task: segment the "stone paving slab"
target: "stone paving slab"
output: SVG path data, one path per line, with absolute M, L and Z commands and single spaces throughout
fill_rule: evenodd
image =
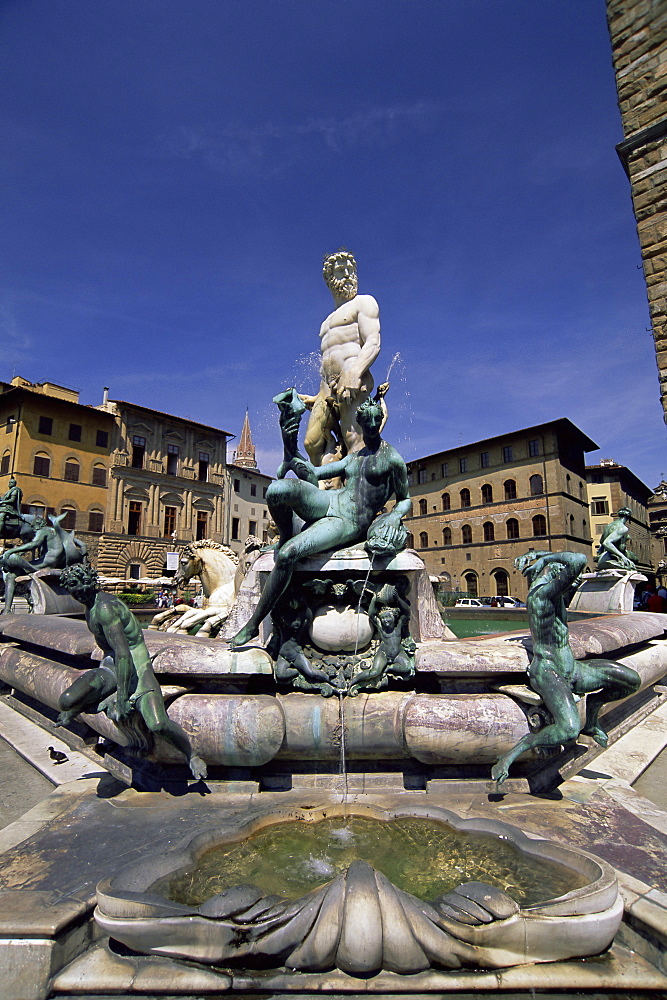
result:
M 58 737 L 57 730 L 52 734 L 46 732 L 39 726 L 24 716 L 14 711 L 0 699 L 0 732 L 5 740 L 25 759 L 56 786 L 88 777 L 101 776 L 103 769 L 84 755 L 72 749 Z M 57 752 L 64 753 L 67 759 L 58 764 L 49 754 L 50 745 Z
M 534 991 L 560 989 L 638 989 L 663 991 L 667 989 L 667 978 L 642 958 L 622 946 L 614 946 L 601 958 L 527 966 L 495 971 L 436 970 L 409 976 L 402 976 L 386 972 L 362 980 L 339 971 L 325 973 L 297 974 L 284 970 L 255 973 L 227 972 L 172 960 L 114 954 L 105 944 L 100 943 L 63 970 L 53 981 L 54 988 L 61 992 L 96 991 L 137 993 L 168 988 L 171 994 L 222 991 L 230 988 L 239 992 L 270 992 L 297 991 L 301 1000 L 331 994 L 348 997 L 369 994 L 447 994 L 470 989 L 476 996 L 514 989 Z

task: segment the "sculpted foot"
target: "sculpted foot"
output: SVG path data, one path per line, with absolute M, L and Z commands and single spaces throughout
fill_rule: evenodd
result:
M 507 766 L 501 761 L 498 761 L 493 767 L 491 773 L 492 779 L 499 785 L 503 783 L 508 776 L 509 770 Z
M 604 748 L 608 747 L 608 736 L 604 730 L 597 726 L 591 726 L 583 729 L 582 732 L 584 735 L 588 735 L 592 737 L 594 741 Z
M 248 644 L 258 633 L 249 623 L 234 636 L 227 641 L 231 649 Z
M 67 710 L 59 713 L 57 720 L 54 727 L 60 727 L 64 726 L 69 725 L 72 720 L 79 714 L 77 710 Z
M 207 776 L 207 767 L 204 761 L 198 755 L 193 755 L 189 760 L 189 764 L 190 770 L 194 778 L 198 780 L 205 779 Z

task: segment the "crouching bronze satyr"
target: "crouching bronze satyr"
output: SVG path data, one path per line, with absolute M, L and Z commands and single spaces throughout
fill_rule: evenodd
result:
M 59 725 L 66 725 L 79 714 L 103 712 L 121 727 L 131 729 L 134 715 L 140 717 L 151 736 L 161 736 L 187 759 L 192 775 L 198 779 L 206 777 L 206 765 L 195 753 L 185 732 L 167 716 L 160 687 L 153 671 L 151 661 L 140 624 L 121 599 L 100 590 L 96 572 L 89 566 L 84 564 L 65 569 L 60 576 L 60 584 L 85 606 L 87 625 L 105 656 L 98 667 L 87 671 L 63 692 L 59 701 Z
M 575 659 L 569 643 L 566 611 L 564 596 L 586 564 L 586 555 L 575 552 L 539 552 L 531 551 L 515 559 L 515 565 L 529 580 L 527 610 L 533 645 L 533 656 L 528 669 L 529 684 L 541 697 L 553 720 L 540 731 L 526 735 L 493 766 L 491 774 L 494 780 L 500 784 L 507 778 L 510 765 L 524 751 L 538 747 L 554 747 L 575 740 L 580 733 L 589 735 L 604 748 L 609 740 L 598 722 L 599 713 L 604 703 L 627 697 L 637 691 L 642 681 L 635 670 L 612 660 L 598 659 L 582 662 Z M 581 724 L 574 697 L 587 694 L 585 722 Z

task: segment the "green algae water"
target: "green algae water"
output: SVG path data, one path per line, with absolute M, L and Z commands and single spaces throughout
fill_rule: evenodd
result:
M 500 888 L 524 906 L 551 899 L 587 884 L 587 878 L 545 860 L 526 856 L 509 841 L 482 834 L 463 833 L 441 822 L 412 816 L 388 821 L 351 816 L 324 819 L 318 822 L 284 822 L 265 827 L 247 839 L 227 843 L 206 852 L 195 867 L 183 870 L 169 880 L 166 894 L 174 901 L 195 907 L 233 885 L 251 883 L 283 898 L 294 899 L 328 882 L 358 859 L 368 862 L 401 889 L 423 899 L 432 899 L 466 881 L 482 881 Z

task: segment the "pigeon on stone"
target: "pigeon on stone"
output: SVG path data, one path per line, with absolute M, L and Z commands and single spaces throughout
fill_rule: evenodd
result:
M 50 758 L 57 764 L 61 764 L 69 759 L 66 754 L 50 746 L 48 749 Z

